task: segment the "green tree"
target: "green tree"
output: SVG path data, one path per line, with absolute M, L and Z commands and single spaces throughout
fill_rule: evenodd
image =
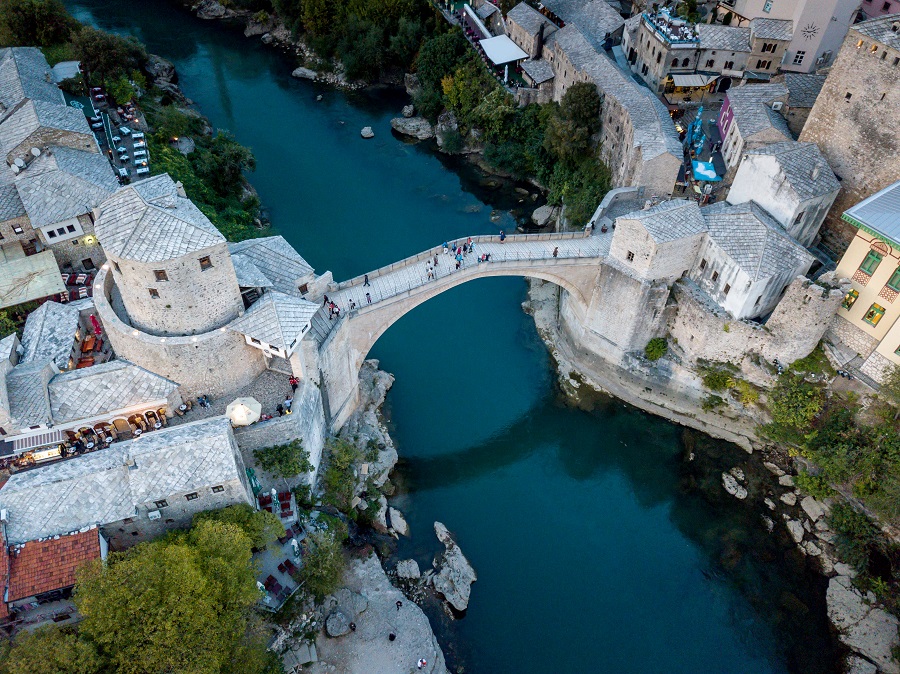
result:
M 356 484 L 356 479 L 352 471 L 352 466 L 360 457 L 360 453 L 356 446 L 346 440 L 340 438 L 336 438 L 329 441 L 326 446 L 327 462 L 327 467 L 323 476 L 324 493 L 324 501 L 345 512 L 349 511 Z
M 108 92 L 116 103 L 123 104 L 130 102 L 135 96 L 135 89 L 128 77 L 123 74 L 107 85 Z
M 60 0 L 1 0 L 0 5 L 0 46 L 52 46 L 68 41 L 72 30 L 77 24 L 68 13 Z
M 237 525 L 201 519 L 189 532 L 175 532 L 158 541 L 138 545 L 124 553 L 111 553 L 106 564 L 97 563 L 89 566 L 79 574 L 74 600 L 83 619 L 79 626 L 80 634 L 91 640 L 117 673 L 177 672 L 185 674 L 221 674 L 227 672 L 255 672 L 244 663 L 235 663 L 235 654 L 240 653 L 256 666 L 265 661 L 264 642 L 258 629 L 254 629 L 252 609 L 259 599 L 251 557 L 251 540 Z
M 593 134 L 600 130 L 600 116 L 601 100 L 596 85 L 589 83 L 576 83 L 567 89 L 560 103 L 560 115 L 565 119 L 571 120 L 581 127 L 586 128 L 589 134 Z
M 279 478 L 289 478 L 312 471 L 313 467 L 309 460 L 309 453 L 302 445 L 302 439 L 296 439 L 286 444 L 273 446 L 260 450 L 253 450 L 254 457 L 262 469 Z
M 163 107 L 155 118 L 154 123 L 156 134 L 162 141 L 167 142 L 173 138 L 179 138 L 188 134 L 193 120 L 186 114 L 173 105 Z
M 421 46 L 425 32 L 423 25 L 420 20 L 401 17 L 396 34 L 391 36 L 389 41 L 391 60 L 405 68 L 409 67 L 413 62 Z
M 89 82 L 93 84 L 109 84 L 121 76 L 142 68 L 147 59 L 147 53 L 142 44 L 132 37 L 124 38 L 85 25 L 75 33 L 73 45 Z
M 805 381 L 803 377 L 786 373 L 780 377 L 769 397 L 769 406 L 774 422 L 794 429 L 801 430 L 807 428 L 812 420 L 822 409 L 824 402 L 824 391 L 819 387 Z
M 344 65 L 347 76 L 352 79 L 375 79 L 380 75 L 386 51 L 383 46 L 383 30 L 372 22 L 360 19 L 354 16 L 347 21 L 342 32 L 342 36 L 338 44 L 338 53 Z
M 198 159 L 194 161 L 198 175 L 220 196 L 235 196 L 241 192 L 243 181 L 243 172 L 255 170 L 256 162 L 251 150 L 237 143 L 230 133 L 219 131 L 205 149 L 200 152 Z
M 900 415 L 900 367 L 893 365 L 881 382 L 880 395 L 895 408 L 894 420 L 897 420 Z
M 47 626 L 32 632 L 23 632 L 16 638 L 8 655 L 0 664 L 0 670 L 5 674 L 97 674 L 105 669 L 94 644 L 78 635 L 70 629 Z
M 306 589 L 319 600 L 336 590 L 341 582 L 346 564 L 341 545 L 330 531 L 312 533 L 310 537 L 312 545 L 311 550 L 304 558 L 304 563 L 300 570 L 300 580 Z
M 416 60 L 416 71 L 422 86 L 439 92 L 441 80 L 446 76 L 454 72 L 457 66 L 468 53 L 468 44 L 459 29 L 454 29 L 446 33 L 441 34 L 426 40 L 423 44 Z
M 222 522 L 238 526 L 249 539 L 253 548 L 260 550 L 284 534 L 284 528 L 279 518 L 272 513 L 264 510 L 256 510 L 248 504 L 243 503 L 230 506 L 223 509 L 206 511 L 196 514 L 193 521 L 194 526 L 203 521 L 211 521 Z
M 318 37 L 329 34 L 335 22 L 335 5 L 334 0 L 303 0 L 301 5 L 302 9 L 302 20 L 305 30 L 313 36 Z
M 7 311 L 0 310 L 0 339 L 4 338 L 9 335 L 15 333 L 17 330 L 17 324 L 9 315 Z

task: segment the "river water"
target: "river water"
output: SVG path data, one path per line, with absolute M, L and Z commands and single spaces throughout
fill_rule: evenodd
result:
M 719 473 L 740 462 L 755 480 L 747 455 L 733 446 L 692 435 L 616 401 L 597 398 L 585 410 L 566 405 L 558 396 L 550 360 L 531 319 L 520 310 L 527 288 L 521 279 L 497 278 L 463 285 L 414 310 L 387 331 L 370 354 L 398 378 L 384 409 L 401 456 L 395 504 L 407 513 L 413 534 L 398 551 L 427 567 L 438 548 L 431 523 L 441 519 L 453 532 L 479 574 L 466 617 L 454 621 L 434 609 L 429 612 L 452 665 L 470 672 L 726 673 L 837 672 L 838 658 L 824 613 L 824 585 L 782 534 L 767 535 L 758 510 L 723 493 Z M 406 101 L 400 93 L 346 95 L 292 79 L 285 58 L 234 30 L 202 22 L 164 1 L 69 0 L 65 3 L 80 20 L 141 39 L 150 50 L 176 63 L 182 88 L 216 127 L 227 129 L 255 152 L 258 168 L 250 177 L 277 228 L 319 272 L 331 269 L 338 280 L 362 273 L 453 237 L 514 228 L 513 209 L 523 197 L 510 189 L 492 190 L 475 171 L 435 155 L 428 146 L 406 144 L 391 135 L 389 121 Z M 371 124 L 376 139 L 363 141 L 358 131 Z M 499 223 L 489 219 L 492 209 L 505 211 Z

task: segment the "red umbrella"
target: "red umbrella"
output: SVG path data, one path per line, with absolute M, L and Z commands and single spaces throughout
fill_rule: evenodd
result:
M 95 335 L 100 336 L 102 333 L 102 327 L 99 321 L 94 314 L 90 314 L 90 321 L 93 327 Z

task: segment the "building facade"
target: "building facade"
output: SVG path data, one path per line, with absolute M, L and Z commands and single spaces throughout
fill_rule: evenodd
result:
M 818 97 L 800 136 L 800 140 L 816 143 L 841 181 L 842 190 L 826 220 L 822 238 L 839 256 L 856 237 L 856 229 L 842 219 L 842 214 L 861 201 L 890 185 L 900 176 L 900 101 L 900 15 L 895 14 L 863 22 L 852 26 Z

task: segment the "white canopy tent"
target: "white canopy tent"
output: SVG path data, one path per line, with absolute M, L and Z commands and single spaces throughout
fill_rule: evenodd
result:
M 506 34 L 481 40 L 480 44 L 488 58 L 496 65 L 502 65 L 523 59 L 528 58 L 528 54 L 517 45 Z
M 694 74 L 686 75 L 673 74 L 672 76 L 673 82 L 676 87 L 702 87 L 706 86 L 718 78 L 715 76 L 711 76 Z

